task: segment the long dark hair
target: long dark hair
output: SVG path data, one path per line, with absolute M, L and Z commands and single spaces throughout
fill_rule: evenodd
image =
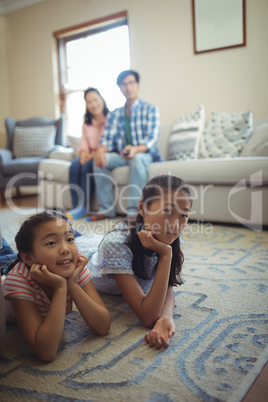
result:
M 143 189 L 141 198 L 147 209 L 156 198 L 160 196 L 162 191 L 166 192 L 181 191 L 188 197 L 191 205 L 192 205 L 192 198 L 190 189 L 184 181 L 178 177 L 167 175 L 161 175 L 155 177 L 149 181 Z M 130 230 L 130 235 L 127 244 L 133 254 L 132 268 L 135 275 L 142 279 L 148 279 L 145 269 L 145 255 L 146 251 L 142 245 L 138 235 L 138 232 L 144 228 L 143 218 L 140 213 L 136 217 L 128 221 L 128 223 Z M 178 238 L 171 244 L 172 250 L 172 257 L 169 281 L 169 286 L 181 285 L 183 282 L 180 276 L 180 274 L 184 260 L 184 256 L 180 246 L 180 239 Z
M 8 266 L 8 273 L 18 262 L 22 261 L 20 253 L 24 252 L 25 253 L 32 252 L 33 241 L 35 234 L 35 229 L 42 224 L 50 221 L 54 221 L 59 218 L 64 220 L 68 222 L 71 228 L 72 228 L 71 222 L 67 216 L 61 212 L 50 210 L 46 210 L 48 211 L 43 211 L 32 216 L 24 221 L 15 237 L 15 241 L 17 250 L 18 251 L 17 255 L 17 259 Z
M 96 88 L 90 87 L 84 91 L 84 100 L 86 100 L 86 95 L 91 92 L 95 92 L 102 98 L 104 103 L 104 107 L 103 112 L 105 116 L 108 114 L 109 110 L 107 106 L 105 101 L 98 90 Z M 91 125 L 92 124 L 92 120 L 94 117 L 88 110 L 86 106 L 86 111 L 84 117 L 84 121 L 87 125 Z

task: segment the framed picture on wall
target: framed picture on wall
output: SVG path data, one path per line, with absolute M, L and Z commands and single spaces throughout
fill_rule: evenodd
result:
M 194 41 L 194 50 L 195 54 L 230 48 L 244 46 L 246 45 L 246 29 L 245 25 L 246 17 L 246 0 L 192 0 L 193 21 Z

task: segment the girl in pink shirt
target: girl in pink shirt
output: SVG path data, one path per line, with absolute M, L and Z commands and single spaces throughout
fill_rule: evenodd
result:
M 71 224 L 67 216 L 57 211 L 44 211 L 31 217 L 24 222 L 15 238 L 18 253 L 16 261 L 10 265 L 7 276 L 2 276 L 6 320 L 10 322 L 17 322 L 24 338 L 35 355 L 43 361 L 51 361 L 55 359 L 57 351 L 63 331 L 65 315 L 72 311 L 73 300 L 85 322 L 100 335 L 106 335 L 110 328 L 110 316 L 108 311 L 97 292 L 91 280 L 89 271 L 86 266 L 88 258 L 78 252 Z
M 88 205 L 95 189 L 93 174 L 93 159 L 101 137 L 103 133 L 105 125 L 105 121 L 108 109 L 104 100 L 97 89 L 93 88 L 89 88 L 84 92 L 84 97 L 86 105 L 86 110 L 84 122 L 82 128 L 82 136 L 80 146 L 78 151 L 79 157 L 73 160 L 70 168 L 69 177 L 70 188 L 72 197 L 73 209 L 68 212 L 67 215 L 70 219 L 78 219 L 86 216 Z

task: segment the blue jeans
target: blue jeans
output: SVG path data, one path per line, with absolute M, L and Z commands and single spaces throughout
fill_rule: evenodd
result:
M 107 216 L 114 218 L 116 215 L 115 205 L 119 199 L 114 200 L 113 191 L 113 184 L 116 184 L 110 172 L 116 167 L 129 165 L 130 173 L 129 172 L 128 198 L 127 215 L 132 215 L 137 213 L 138 205 L 142 190 L 148 180 L 148 167 L 152 160 L 151 154 L 147 153 L 138 153 L 130 160 L 124 159 L 120 154 L 111 152 L 112 153 L 106 153 L 107 162 L 104 169 L 97 167 L 95 163 L 93 165 L 94 175 L 96 190 L 96 194 L 99 207 L 99 212 Z M 115 188 L 115 195 L 117 199 L 120 195 Z
M 69 177 L 70 189 L 72 198 L 73 208 L 80 206 L 86 207 L 88 210 L 88 204 L 89 204 L 94 192 L 95 186 L 93 175 L 93 159 L 91 159 L 82 165 L 80 163 L 80 158 L 75 158 L 72 162 L 69 173 Z
M 14 252 L 5 240 L 6 239 L 2 238 L 2 247 L 0 250 L 0 268 L 5 268 L 17 258 L 17 254 L 15 253 Z

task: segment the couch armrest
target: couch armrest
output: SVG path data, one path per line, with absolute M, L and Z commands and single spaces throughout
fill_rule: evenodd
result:
M 13 159 L 11 151 L 10 151 L 7 149 L 0 149 L 0 173 L 2 169 L 2 165 L 3 165 L 7 163 L 11 160 Z
M 59 146 L 58 146 L 54 148 L 49 155 L 49 159 L 55 159 L 60 160 L 69 161 L 71 162 L 74 158 L 74 150 L 71 148 L 67 148 Z

